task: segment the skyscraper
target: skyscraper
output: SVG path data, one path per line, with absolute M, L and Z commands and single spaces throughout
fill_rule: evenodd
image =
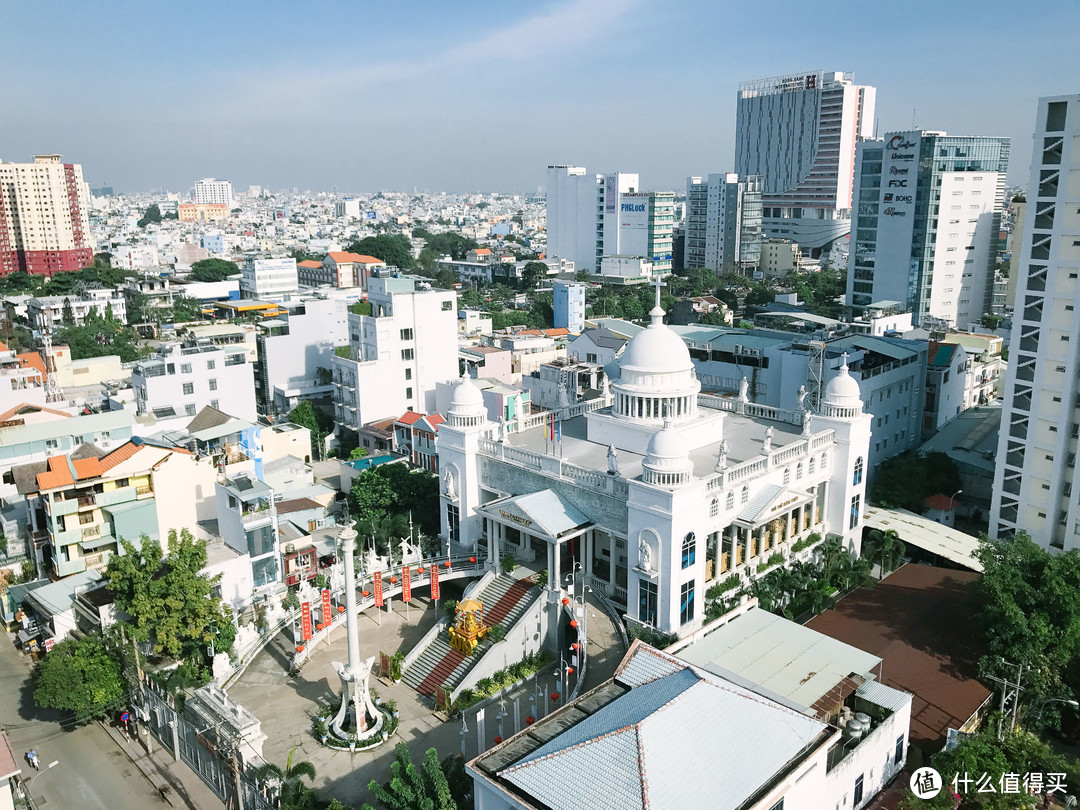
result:
M 233 194 L 231 182 L 212 178 L 206 178 L 195 183 L 194 192 L 194 204 L 223 204 L 232 207 L 233 203 Z
M 857 149 L 855 191 L 857 203 L 856 226 L 849 253 L 847 301 L 856 308 L 883 301 L 896 301 L 911 308 L 915 324 L 944 324 L 964 329 L 990 311 L 995 265 L 1001 253 L 1000 230 L 1010 146 L 1007 138 L 947 136 L 945 132 L 913 131 L 886 134 L 884 139 L 861 141 Z
M 875 87 L 855 85 L 851 73 L 817 71 L 745 82 L 738 89 L 735 170 L 740 176 L 760 175 L 762 179 L 763 228 L 766 236 L 790 238 L 815 255 L 850 231 L 852 180 L 856 141 L 872 135 L 876 93 Z
M 1080 217 L 1080 95 L 1042 97 L 1038 106 L 1021 257 L 1001 423 L 990 520 L 990 534 L 1001 537 L 1024 529 L 1040 546 L 1068 550 L 1080 546 L 1080 487 L 1074 484 L 1078 436 L 1080 432 L 1080 346 Z
M 30 164 L 0 162 L 0 276 L 20 270 L 33 274 L 50 276 L 59 271 L 74 271 L 93 264 L 93 244 L 90 237 L 88 213 L 90 194 L 79 164 L 63 164 L 60 155 L 37 155 Z
M 552 165 L 547 167 L 546 207 L 547 211 L 547 256 L 572 260 L 578 270 L 594 271 L 597 266 L 596 258 L 597 192 L 598 175 L 588 174 L 585 168 L 565 165 Z
M 754 176 L 744 178 L 732 173 L 718 173 L 706 177 L 690 177 L 687 181 L 686 226 L 686 244 L 683 266 L 687 268 L 707 268 L 719 271 L 725 268 L 739 268 L 756 267 L 760 259 L 762 219 L 761 188 L 760 177 Z

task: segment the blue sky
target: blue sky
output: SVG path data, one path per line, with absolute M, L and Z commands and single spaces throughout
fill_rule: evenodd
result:
M 1080 91 L 1080 3 L 877 0 L 873 2 L 645 2 L 641 0 L 512 3 L 502 2 L 73 2 L 49 4 L 0 0 L 0 80 L 6 102 L 0 115 L 0 158 L 22 162 L 35 153 L 57 152 L 82 165 L 90 185 L 113 185 L 118 191 L 187 190 L 201 176 L 228 178 L 240 189 L 250 184 L 320 190 L 532 191 L 543 183 L 547 163 L 575 163 L 596 171 L 637 171 L 646 189 L 684 189 L 686 176 L 732 169 L 736 89 L 741 80 L 819 69 L 853 71 L 858 82 L 877 86 L 879 131 L 917 126 L 960 134 L 1000 135 L 1013 138 L 1011 182 L 1026 183 L 1035 105 L 1038 96 Z

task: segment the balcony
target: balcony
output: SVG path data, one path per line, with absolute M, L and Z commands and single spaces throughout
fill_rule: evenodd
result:
M 87 566 L 86 558 L 80 558 L 70 561 L 65 561 L 58 558 L 55 561 L 55 569 L 58 577 L 64 577 L 85 571 Z
M 152 496 L 154 494 L 154 490 L 152 485 L 147 485 L 143 486 L 136 487 L 136 495 L 140 498 L 148 496 Z
M 96 498 L 94 494 L 90 494 L 77 497 L 78 509 L 80 510 L 92 507 L 96 505 Z

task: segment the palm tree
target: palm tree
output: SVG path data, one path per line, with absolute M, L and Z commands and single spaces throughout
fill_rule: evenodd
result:
M 301 780 L 305 777 L 312 781 L 317 777 L 314 765 L 308 761 L 292 761 L 298 745 L 290 750 L 284 770 L 271 763 L 264 764 L 257 772 L 257 778 L 275 784 L 279 792 L 281 810 L 312 810 L 315 806 L 315 792 Z
M 419 769 L 413 764 L 408 746 L 404 743 L 398 743 L 395 747 L 395 758 L 391 765 L 391 778 L 384 786 L 372 779 L 368 787 L 382 807 L 388 810 L 456 810 L 468 799 L 468 806 L 472 806 L 471 797 L 463 796 L 455 797 L 455 785 L 451 785 L 447 777 L 447 769 L 453 770 L 451 759 L 440 765 L 435 748 L 428 749 Z M 370 805 L 364 805 L 363 810 L 371 810 Z M 458 798 L 463 800 L 460 806 Z
M 821 547 L 823 569 L 826 575 L 830 574 L 840 561 L 844 557 L 848 556 L 841 537 L 837 535 L 829 535 Z
M 881 558 L 882 576 L 886 567 L 891 571 L 903 558 L 906 553 L 906 547 L 895 530 L 890 529 L 885 532 L 883 538 L 880 552 Z

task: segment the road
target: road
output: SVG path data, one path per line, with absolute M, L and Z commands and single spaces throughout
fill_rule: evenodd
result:
M 65 810 L 72 807 L 81 810 L 144 810 L 155 806 L 167 807 L 156 791 L 103 729 L 97 723 L 75 727 L 59 713 L 39 709 L 33 703 L 30 676 L 32 663 L 16 650 L 9 633 L 0 633 L 0 724 L 6 732 L 17 757 L 22 757 L 31 746 L 37 751 L 43 770 L 50 762 L 58 761 L 58 766 L 36 773 L 22 759 L 24 779 L 35 778 L 30 787 L 32 795 L 45 810 Z

